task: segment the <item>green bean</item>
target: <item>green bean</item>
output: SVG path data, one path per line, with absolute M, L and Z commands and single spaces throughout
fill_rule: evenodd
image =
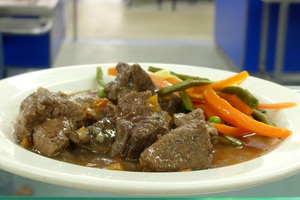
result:
M 168 87 L 165 87 L 158 90 L 158 94 L 161 95 L 162 95 L 178 91 L 184 90 L 191 87 L 196 86 L 204 85 L 212 83 L 210 82 L 212 81 L 204 80 L 196 80 L 188 79 L 183 81 Z
M 186 110 L 190 111 L 194 109 L 194 107 L 193 103 L 190 98 L 189 95 L 184 91 L 183 90 L 179 91 L 179 92 L 183 105 L 184 106 Z
M 229 94 L 235 95 L 252 108 L 258 108 L 258 104 L 259 102 L 257 98 L 253 95 L 246 89 L 244 89 L 238 86 L 229 86 L 221 90 L 221 92 Z
M 218 138 L 219 142 L 227 145 L 232 145 L 237 147 L 241 147 L 243 146 L 243 142 L 240 140 L 232 136 L 220 134 Z
M 182 74 L 178 74 L 174 72 L 170 71 L 171 74 L 176 76 L 182 80 L 192 79 L 195 80 L 205 80 L 209 81 L 209 79 L 207 78 L 192 76 Z M 152 72 L 156 72 L 164 69 L 161 68 L 153 67 L 154 66 L 149 66 L 148 69 L 148 71 Z
M 105 98 L 105 93 L 103 88 L 102 91 L 101 89 L 98 93 L 98 96 L 101 98 Z
M 258 121 L 262 122 L 266 124 L 273 125 L 274 127 L 274 123 L 271 122 L 266 114 L 256 109 L 254 109 L 252 115 L 252 117 Z
M 96 78 L 97 82 L 100 86 L 104 88 L 106 85 L 103 80 L 103 73 L 101 67 L 97 67 L 96 70 Z

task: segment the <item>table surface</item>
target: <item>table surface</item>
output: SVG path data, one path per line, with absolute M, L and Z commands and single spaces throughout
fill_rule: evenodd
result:
M 267 184 L 245 189 L 233 191 L 219 193 L 198 195 L 188 197 L 201 198 L 229 198 L 227 197 L 236 198 L 263 197 L 267 198 L 274 197 L 300 197 L 299 182 L 300 184 L 300 173 L 299 173 L 284 179 Z M 125 196 L 120 194 L 104 193 L 85 190 L 76 189 L 58 186 L 27 179 L 19 176 L 13 176 L 14 186 L 14 191 L 21 187 L 28 186 L 32 188 L 32 196 L 47 197 L 133 197 L 131 196 Z

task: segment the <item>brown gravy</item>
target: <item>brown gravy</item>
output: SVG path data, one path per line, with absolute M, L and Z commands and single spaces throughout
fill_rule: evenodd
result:
M 249 135 L 239 138 L 244 144 L 242 147 L 236 147 L 231 145 L 220 143 L 214 145 L 213 156 L 213 160 L 211 168 L 217 168 L 236 164 L 254 159 L 263 155 L 270 151 L 280 143 L 282 139 L 260 136 L 252 134 L 254 135 Z M 51 158 L 61 161 L 78 165 L 97 168 L 119 170 L 120 168 L 116 168 L 114 164 L 119 164 L 122 166 L 122 170 L 127 171 L 144 171 L 143 167 L 139 164 L 138 160 L 126 160 L 118 156 L 113 157 L 108 154 L 104 154 L 94 153 L 89 150 L 77 147 L 73 143 L 63 152 Z M 74 97 L 83 95 L 95 95 L 97 91 L 90 91 L 88 92 L 80 92 L 72 94 Z
M 263 155 L 277 146 L 281 139 L 265 137 L 263 136 L 251 135 L 253 136 L 247 136 L 239 139 L 244 142 L 244 147 L 237 147 L 220 143 L 214 146 L 214 157 L 212 165 L 212 168 L 217 168 L 236 164 L 250 160 L 254 159 Z M 111 157 L 110 155 L 106 155 L 96 154 L 88 150 L 71 147 L 69 147 L 66 151 L 54 157 L 57 160 L 79 165 L 84 166 L 97 168 L 108 169 L 115 169 L 111 167 L 113 163 L 120 163 L 122 166 L 124 171 L 143 171 L 143 169 L 140 165 L 138 161 L 131 161 L 125 160 L 119 157 Z

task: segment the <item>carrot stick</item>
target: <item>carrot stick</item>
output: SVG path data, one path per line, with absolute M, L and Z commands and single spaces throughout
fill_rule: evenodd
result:
M 283 102 L 281 103 L 269 103 L 271 104 L 263 103 L 259 103 L 258 108 L 259 109 L 280 109 L 293 107 L 298 105 L 297 104 L 296 102 Z
M 199 104 L 204 104 L 204 102 L 203 98 L 196 98 L 192 97 L 189 95 L 191 99 L 191 100 L 194 104 L 201 103 Z M 202 95 L 202 97 L 203 97 L 203 96 Z
M 252 108 L 235 95 L 228 94 L 220 92 L 217 94 L 222 98 L 226 100 L 228 102 L 234 107 L 247 115 L 251 115 L 253 112 L 253 108 Z
M 183 80 L 181 80 L 178 78 L 173 77 L 169 76 L 171 77 L 166 77 L 165 80 L 173 84 L 176 84 L 182 81 Z
M 161 88 L 168 87 L 172 85 L 173 85 L 173 84 L 163 78 L 161 78 L 152 74 L 149 74 L 150 77 L 154 83 L 155 84 L 159 87 Z
M 219 132 L 226 135 L 229 135 L 237 137 L 245 135 L 249 133 L 248 131 L 238 127 L 229 126 L 224 124 L 211 123 L 211 125 L 215 127 L 217 130 Z
M 192 93 L 188 90 L 186 90 L 187 94 L 189 95 L 191 99 L 193 99 L 197 100 L 198 98 L 199 101 L 203 101 L 203 94 L 201 93 L 202 94 L 198 93 L 200 94 Z
M 108 68 L 108 72 L 107 70 L 108 75 L 113 76 L 117 76 L 117 72 L 116 67 L 115 67 Z
M 228 123 L 240 128 L 256 133 L 256 134 L 270 137 L 279 138 L 283 138 L 287 137 L 291 135 L 291 131 L 283 128 L 273 126 L 257 121 L 236 109 L 232 106 L 225 100 L 219 97 L 213 89 L 213 88 L 209 87 L 203 91 L 204 98 L 206 105 L 216 112 L 221 119 Z
M 192 91 L 194 92 L 192 93 L 202 93 L 206 88 L 211 87 L 216 91 L 219 91 L 224 88 L 228 86 L 234 85 L 235 84 L 239 84 L 245 80 L 249 75 L 250 74 L 246 71 L 243 71 L 239 73 L 225 79 L 211 83 L 211 84 L 200 86 L 194 87 Z

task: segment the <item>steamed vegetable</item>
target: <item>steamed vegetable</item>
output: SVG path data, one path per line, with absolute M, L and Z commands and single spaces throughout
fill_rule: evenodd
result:
M 243 87 L 235 86 L 228 86 L 221 90 L 222 93 L 230 94 L 234 95 L 240 99 L 246 104 L 252 108 L 258 108 L 258 104 L 259 102 L 257 98 L 247 90 L 242 88 Z
M 101 67 L 97 67 L 96 70 L 96 78 L 97 82 L 100 86 L 104 88 L 106 84 L 103 80 L 103 73 Z
M 264 103 L 259 103 L 258 106 L 259 109 L 277 109 L 288 108 L 293 107 L 297 105 L 296 102 L 283 102 L 279 103 L 268 103 L 270 104 Z
M 243 71 L 239 73 L 224 79 L 219 81 L 214 82 L 208 85 L 200 86 L 192 88 L 192 92 L 195 93 L 201 93 L 208 87 L 212 87 L 215 91 L 219 91 L 225 88 L 226 87 L 231 86 L 235 84 L 239 84 L 245 80 L 249 75 L 247 71 Z
M 237 127 L 256 133 L 256 134 L 271 137 L 281 138 L 285 138 L 291 135 L 291 131 L 283 128 L 273 126 L 257 121 L 251 117 L 248 116 L 236 109 L 232 106 L 225 100 L 219 97 L 214 90 L 210 87 L 209 87 L 203 91 L 204 98 L 206 105 L 208 105 L 212 109 L 225 121 Z
M 192 102 L 190 98 L 186 92 L 182 90 L 183 91 L 179 91 L 180 96 L 183 103 L 184 108 L 189 111 L 193 110 L 194 108 L 193 102 Z
M 275 109 L 288 108 L 296 105 L 296 102 L 287 102 L 268 104 L 261 103 L 250 91 L 239 86 L 249 75 L 247 71 L 243 71 L 218 81 L 212 81 L 207 78 L 198 77 L 181 74 L 155 67 L 149 66 L 148 71 L 154 72 L 149 74 L 152 80 L 159 88 L 157 94 L 162 96 L 176 93 L 182 100 L 185 109 L 190 111 L 196 108 L 201 108 L 204 112 L 206 119 L 211 122 L 218 132 L 226 136 L 235 137 L 241 137 L 247 134 L 256 134 L 271 137 L 283 138 L 288 137 L 291 133 L 291 131 L 283 128 L 277 127 L 270 121 L 268 117 L 261 109 Z M 114 68 L 108 70 L 109 75 L 116 75 Z M 227 138 L 226 141 L 231 140 Z
M 170 71 L 170 74 L 174 75 L 180 79 L 183 80 L 191 79 L 194 80 L 202 80 L 209 81 L 209 79 L 208 78 L 204 78 L 200 77 L 192 76 L 181 74 L 180 74 Z M 149 66 L 148 69 L 148 71 L 153 72 L 157 72 L 159 71 L 164 69 L 153 67 L 154 66 Z
M 183 81 L 176 84 L 172 85 L 168 87 L 161 88 L 158 92 L 159 95 L 162 95 L 175 92 L 178 91 L 184 90 L 191 87 L 202 85 L 206 85 L 212 82 L 205 80 L 203 80 L 187 79 Z
M 240 140 L 236 138 L 229 135 L 225 135 L 221 134 L 218 138 L 221 143 L 231 145 L 238 147 L 242 147 L 243 146 L 243 142 Z
M 221 92 L 218 93 L 219 96 L 227 101 L 233 106 L 237 109 L 244 113 L 248 115 L 250 115 L 252 114 L 254 109 L 245 102 L 244 99 L 242 99 L 237 96 L 233 94 L 228 94 Z

